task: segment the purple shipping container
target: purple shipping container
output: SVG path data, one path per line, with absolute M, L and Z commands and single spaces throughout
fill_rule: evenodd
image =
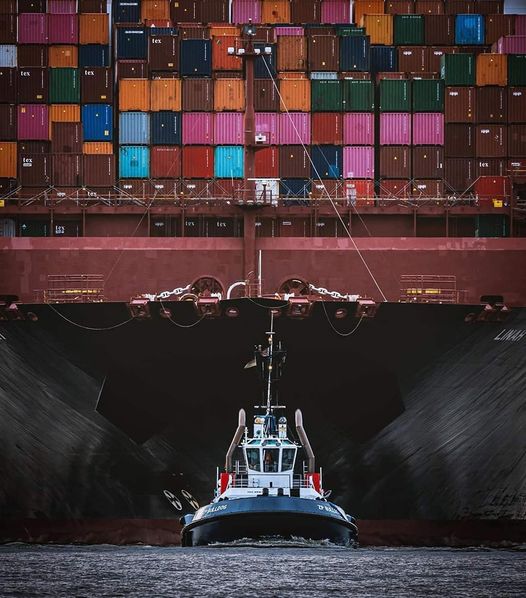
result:
M 380 114 L 380 145 L 411 145 L 411 115 L 407 113 L 389 113 L 385 112 Z
M 48 44 L 48 15 L 43 13 L 24 13 L 19 15 L 18 20 L 18 42 L 22 44 Z
M 49 140 L 49 114 L 48 105 L 28 104 L 18 106 L 18 140 Z
M 261 2 L 258 0 L 234 0 L 232 7 L 232 22 L 235 24 L 246 24 L 250 21 L 253 23 L 261 23 Z
M 344 178 L 352 178 L 350 179 L 363 178 L 370 179 L 374 178 L 374 163 L 375 159 L 374 152 L 374 147 L 344 147 L 343 156 L 343 174 Z
M 413 116 L 413 145 L 444 145 L 444 115 L 441 113 L 415 113 Z
M 78 43 L 78 14 L 50 14 L 48 17 L 48 44 L 72 44 L 74 45 Z
M 304 28 L 299 26 L 279 26 L 274 28 L 274 32 L 277 37 L 282 36 L 304 36 Z
M 51 14 L 77 14 L 77 0 L 48 0 L 47 11 Z
M 219 145 L 239 145 L 243 143 L 243 113 L 231 112 L 223 112 L 221 113 L 216 113 L 214 120 L 214 144 Z
M 526 15 L 515 15 L 515 35 L 526 35 Z
M 344 145 L 374 145 L 374 113 L 344 113 L 343 130 L 343 139 Z
M 279 143 L 285 145 L 293 145 L 310 144 L 311 138 L 311 122 L 310 113 L 304 113 L 290 112 L 279 114 Z
M 526 54 L 526 35 L 514 35 L 512 36 L 505 36 L 500 38 L 497 43 L 497 52 L 501 54 Z
M 323 0 L 321 7 L 321 22 L 326 23 L 335 24 L 350 23 L 350 3 L 346 0 Z
M 256 134 L 263 134 L 267 136 L 266 145 L 279 145 L 278 122 L 278 114 L 270 112 L 257 112 L 255 115 L 255 130 Z
M 213 114 L 206 112 L 184 112 L 182 118 L 182 137 L 184 145 L 210 145 L 214 143 L 213 130 Z

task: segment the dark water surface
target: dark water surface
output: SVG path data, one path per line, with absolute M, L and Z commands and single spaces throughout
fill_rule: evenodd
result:
M 91 546 L 87 547 L 61 546 L 0 545 L 0 596 L 198 596 L 269 597 L 304 596 L 313 597 L 336 596 L 370 597 L 393 596 L 487 597 L 526 596 L 526 552 L 515 551 L 474 549 L 377 548 L 347 549 L 324 546 L 291 547 L 245 546 L 194 548 L 182 548 Z

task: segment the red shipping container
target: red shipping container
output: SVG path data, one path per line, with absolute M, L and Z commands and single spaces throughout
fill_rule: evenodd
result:
M 374 180 L 359 179 L 353 180 L 352 179 L 343 181 L 343 192 L 346 198 L 354 205 L 360 206 L 367 205 L 375 205 L 375 201 Z
M 172 146 L 155 146 L 151 148 L 150 161 L 150 176 L 155 179 L 162 178 L 179 178 L 181 175 L 181 148 Z
M 327 144 L 342 145 L 343 140 L 342 113 L 322 112 L 312 113 L 311 128 L 312 142 L 313 145 L 322 144 Z
M 380 176 L 383 178 L 396 178 L 394 179 L 409 178 L 411 175 L 411 156 L 410 149 L 405 146 L 385 146 L 380 148 Z
M 0 103 L 0 139 L 4 141 L 13 141 L 17 140 L 17 106 L 12 104 L 4 104 Z
M 106 103 L 108 104 L 113 102 L 113 80 L 112 69 L 104 67 L 90 67 L 81 69 L 81 93 L 82 103 Z
M 497 42 L 500 37 L 515 34 L 515 16 L 507 14 L 491 14 L 486 17 L 485 22 L 485 43 L 489 45 Z
M 49 111 L 47 105 L 27 104 L 18 105 L 18 140 L 49 140 Z
M 17 19 L 16 15 L 12 14 L 0 14 L 0 44 L 16 44 L 17 40 Z
M 78 15 L 76 14 L 52 14 L 48 15 L 48 44 L 77 44 L 79 39 L 78 34 Z
M 409 179 L 403 178 L 405 179 L 382 179 L 380 182 L 379 193 L 381 198 L 392 200 L 395 202 L 399 199 L 404 198 L 408 198 L 410 193 L 411 187 Z M 387 203 L 383 205 L 391 205 Z
M 321 4 L 320 0 L 291 0 L 291 23 L 313 24 L 321 22 Z
M 476 111 L 475 112 L 476 102 L 476 87 L 447 87 L 445 90 L 445 121 L 448 123 L 463 122 L 467 123 L 475 121 Z
M 201 18 L 200 10 L 201 4 L 200 0 L 169 0 L 170 4 L 170 18 L 174 24 L 177 23 L 192 23 L 199 22 Z M 209 2 L 205 3 L 209 5 Z
M 52 162 L 52 184 L 57 187 L 78 187 L 82 186 L 82 155 L 78 154 L 54 154 Z
M 127 79 L 132 78 L 148 78 L 149 74 L 149 65 L 147 61 L 139 60 L 120 60 L 116 62 L 117 66 L 117 76 L 118 80 L 125 78 Z
M 89 14 L 92 13 L 106 13 L 107 9 L 107 0 L 79 0 L 79 13 L 85 13 Z
M 182 84 L 182 106 L 184 111 L 204 111 L 209 112 L 213 110 L 213 94 L 214 82 L 212 79 L 198 78 L 184 78 Z
M 229 20 L 229 4 L 228 0 L 215 0 L 214 2 L 206 1 L 202 2 L 199 9 L 199 20 L 203 23 L 227 23 Z
M 45 154 L 39 154 L 19 153 L 19 174 L 20 184 L 25 187 L 48 187 L 51 183 L 52 168 L 51 161 L 51 157 Z
M 308 39 L 308 69 L 311 71 L 339 71 L 339 40 L 337 36 L 333 35 L 311 35 Z
M 522 177 L 526 177 L 526 158 L 513 158 L 508 161 L 507 172 L 512 176 Z
M 115 185 L 115 155 L 92 155 L 83 155 L 83 169 L 84 185 L 90 188 L 107 187 L 111 187 Z
M 510 87 L 508 90 L 508 123 L 517 123 L 526 122 L 526 87 Z
M 183 156 L 182 160 L 183 170 L 183 177 L 191 179 L 194 178 L 212 178 L 214 175 L 214 151 L 212 147 L 202 146 L 187 146 L 183 148 Z
M 444 180 L 426 179 L 414 179 L 412 183 L 411 194 L 413 198 L 435 198 L 439 199 L 444 197 Z
M 211 192 L 214 197 L 218 197 L 230 199 L 236 201 L 241 199 L 244 191 L 244 184 L 243 180 L 235 179 L 217 179 L 212 183 Z
M 526 35 L 526 15 L 515 15 L 515 29 L 514 33 L 517 35 Z
M 508 126 L 508 156 L 514 158 L 526 156 L 526 124 L 513 124 Z
M 48 15 L 41 13 L 27 13 L 18 15 L 18 42 L 21 44 L 48 44 Z
M 435 46 L 427 48 L 428 54 L 428 58 L 427 63 L 429 72 L 441 73 L 441 66 L 442 56 L 445 54 L 458 53 L 459 49 L 455 46 Z
M 477 88 L 477 107 L 476 114 L 478 123 L 505 123 L 507 120 L 507 89 L 505 88 L 490 86 L 485 86 Z
M 511 189 L 510 180 L 508 176 L 482 176 L 477 179 L 474 185 L 474 191 L 478 197 L 481 205 L 488 205 L 494 207 L 504 207 L 504 205 L 509 198 Z
M 479 157 L 503 157 L 507 156 L 508 148 L 508 144 L 507 127 L 500 125 L 478 125 L 476 128 L 476 155 Z
M 282 178 L 311 178 L 311 165 L 307 151 L 300 145 L 283 145 L 279 148 L 280 154 L 280 173 Z
M 205 198 L 213 196 L 213 181 L 202 179 L 193 179 L 189 180 L 183 180 L 181 184 L 181 191 L 184 196 L 188 198 Z M 220 182 L 226 184 L 227 180 L 226 179 Z M 184 160 L 184 148 L 183 150 L 183 162 Z
M 273 147 L 268 147 L 256 149 L 255 154 L 255 177 L 260 178 L 279 178 L 280 173 L 279 170 L 279 148 L 272 146 Z
M 17 0 L 3 0 L 3 1 L 0 5 L 0 14 L 16 14 L 17 12 Z
M 350 3 L 345 0 L 324 0 L 321 5 L 321 23 L 338 24 L 351 23 L 351 18 Z
M 18 71 L 18 83 L 17 87 L 19 103 L 47 103 L 48 99 L 49 82 L 48 69 L 36 67 L 27 67 Z
M 445 0 L 445 13 L 449 15 L 464 14 L 470 14 L 476 12 L 475 4 L 475 0 Z
M 483 176 L 503 176 L 507 174 L 506 167 L 507 169 L 507 161 L 502 158 L 476 158 L 474 162 L 475 164 L 475 171 L 476 177 Z
M 415 11 L 414 0 L 385 0 L 385 14 L 413 14 Z
M 415 14 L 430 15 L 440 15 L 444 13 L 444 4 L 442 0 L 416 0 L 415 5 Z
M 449 194 L 452 192 L 463 193 L 471 187 L 476 179 L 476 175 L 475 160 L 468 158 L 450 158 L 445 160 L 445 178 L 446 193 Z
M 404 47 L 400 46 L 398 49 L 398 65 L 399 71 L 406 73 L 410 73 L 427 72 L 433 69 L 429 69 L 429 48 L 425 46 L 418 46 Z
M 475 140 L 474 127 L 469 124 L 447 124 L 445 127 L 445 156 L 450 158 L 457 157 L 465 157 L 467 158 L 475 156 Z
M 18 46 L 17 50 L 18 58 L 18 68 L 33 67 L 48 67 L 48 46 L 44 45 L 25 45 L 23 44 Z
M 455 41 L 455 14 L 437 15 L 430 14 L 424 16 L 424 34 L 425 44 L 429 46 L 443 46 L 454 45 Z
M 52 133 L 51 136 L 51 149 L 53 154 L 63 154 L 68 153 L 77 154 L 81 154 L 83 149 L 83 138 L 82 123 L 73 122 L 53 122 L 51 126 Z
M 437 146 L 421 146 L 413 148 L 412 155 L 412 165 L 413 163 L 412 174 L 413 178 L 422 179 L 443 178 L 444 174 L 444 151 L 443 147 Z
M 47 8 L 47 0 L 18 0 L 18 13 L 33 13 L 37 12 L 41 13 L 45 13 Z
M 17 90 L 17 69 L 15 68 L 0 67 L 0 103 L 15 103 L 18 101 Z
M 179 37 L 175 35 L 151 35 L 149 38 L 149 65 L 152 71 L 179 71 Z
M 77 0 L 48 0 L 48 4 L 47 9 L 50 14 L 77 14 Z

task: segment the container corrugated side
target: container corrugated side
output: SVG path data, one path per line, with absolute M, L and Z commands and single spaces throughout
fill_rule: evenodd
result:
M 339 71 L 339 38 L 334 35 L 312 35 L 308 37 L 308 69 L 312 71 Z
M 278 122 L 278 114 L 271 112 L 257 112 L 255 115 L 255 130 L 256 134 L 264 134 L 268 138 L 266 142 L 272 145 L 276 145 L 279 143 Z
M 346 36 L 340 39 L 340 69 L 345 72 L 350 71 L 368 71 L 370 67 L 370 44 L 369 37 L 365 36 Z
M 411 114 L 405 113 L 394 113 L 384 112 L 380 114 L 380 145 L 411 145 Z
M 109 44 L 109 14 L 99 13 L 101 14 L 83 14 L 79 15 L 79 44 Z
M 353 4 L 353 22 L 358 25 L 360 24 L 364 15 L 369 14 L 380 14 L 385 12 L 385 7 L 384 0 L 355 0 Z
M 370 113 L 345 113 L 343 116 L 343 141 L 344 145 L 374 145 L 374 114 Z
M 507 103 L 508 98 L 507 89 L 503 87 L 487 86 L 477 88 L 477 102 L 476 121 L 479 123 L 505 123 L 507 120 Z
M 407 112 L 411 111 L 411 82 L 407 80 L 387 79 L 382 79 L 379 86 L 380 94 L 380 112 Z
M 444 84 L 442 80 L 436 79 L 415 79 L 412 83 L 412 106 L 414 112 L 444 112 Z
M 469 53 L 463 53 L 459 54 L 445 54 L 441 60 L 441 76 L 445 81 L 445 86 L 459 86 L 463 85 L 470 86 L 475 86 L 475 76 L 476 68 L 474 55 Z
M 361 25 L 365 27 L 367 36 L 370 36 L 370 43 L 376 45 L 393 45 L 393 15 L 381 14 L 365 14 L 362 18 Z
M 106 104 L 91 104 L 82 106 L 82 115 L 83 135 L 84 141 L 104 141 L 108 142 L 112 140 L 113 136 L 113 106 Z
M 503 86 L 507 86 L 507 56 L 504 54 L 498 54 L 482 53 L 477 56 L 476 61 L 476 82 L 477 86 L 486 86 L 490 85 Z
M 308 78 L 299 79 L 296 78 L 292 79 L 280 79 L 280 92 L 281 96 L 280 101 L 280 111 L 300 111 L 309 112 L 311 109 L 311 82 Z
M 507 103 L 508 105 L 508 122 L 512 123 L 519 122 L 526 122 L 526 112 L 525 108 L 526 102 L 526 88 L 522 87 L 510 87 L 507 89 L 508 97 Z
M 142 111 L 146 112 L 150 110 L 150 90 L 151 82 L 147 79 L 135 79 L 121 79 L 119 82 L 119 111 Z
M 321 5 L 321 22 L 331 24 L 342 24 L 351 22 L 351 10 L 350 3 L 345 0 L 324 0 Z
M 242 178 L 244 175 L 244 151 L 242 146 L 217 146 L 214 151 L 214 176 L 218 178 Z
M 154 112 L 164 110 L 181 111 L 182 107 L 182 83 L 180 79 L 171 78 L 169 79 L 156 79 L 151 81 L 150 88 L 150 110 Z
M 214 82 L 214 111 L 243 111 L 245 107 L 245 82 L 241 79 L 228 79 L 216 79 Z
M 49 116 L 50 122 L 80 122 L 81 118 L 81 106 L 78 104 L 54 104 L 49 107 Z
M 80 103 L 80 81 L 78 69 L 72 68 L 49 68 L 49 102 L 53 104 L 63 103 L 67 104 Z
M 113 144 L 110 142 L 84 142 L 82 145 L 82 153 L 86 155 L 113 155 Z
M 343 148 L 343 174 L 344 178 L 357 178 L 370 179 L 374 178 L 374 165 L 375 161 L 374 148 L 367 146 L 347 147 L 349 146 Z
M 310 113 L 289 112 L 289 113 L 279 113 L 279 143 L 283 145 L 310 144 L 311 140 L 311 117 Z
M 178 178 L 181 176 L 182 168 L 182 151 L 180 147 L 174 146 L 155 146 L 151 148 L 150 159 L 150 177 L 159 179 L 166 178 Z
M 311 111 L 342 111 L 342 105 L 341 80 L 311 80 Z
M 343 145 L 343 124 L 341 112 L 316 112 L 311 115 L 311 142 L 313 145 L 320 144 L 326 144 Z
M 48 14 L 48 44 L 78 44 L 78 14 Z
M 357 112 L 373 112 L 375 104 L 374 99 L 374 86 L 372 81 L 368 80 L 355 80 L 345 79 L 341 81 L 342 89 L 342 107 L 344 111 Z
M 16 45 L 0 45 L 0 67 L 5 68 L 15 68 L 17 65 L 17 49 Z
M 229 112 L 222 112 L 214 114 L 214 143 L 218 145 L 238 145 L 243 143 L 244 139 L 243 113 Z
M 47 7 L 48 12 L 52 14 L 76 14 L 77 10 L 77 0 L 48 0 Z
M 278 36 L 277 59 L 277 66 L 279 71 L 305 71 L 307 68 L 307 41 L 305 37 L 301 36 Z
M 48 15 L 40 13 L 24 13 L 18 15 L 18 43 L 23 44 L 48 44 Z
M 457 14 L 455 22 L 455 43 L 458 45 L 483 45 L 485 41 L 484 16 L 476 14 Z
M 205 112 L 185 112 L 182 116 L 182 140 L 184 145 L 212 145 L 214 142 L 214 114 Z
M 69 45 L 55 45 L 49 47 L 48 56 L 48 63 L 50 67 L 61 68 L 78 68 L 78 50 L 77 46 Z
M 183 149 L 183 177 L 190 179 L 206 179 L 214 177 L 214 148 L 207 146 L 185 146 Z
M 444 145 L 444 115 L 441 113 L 415 113 L 413 117 L 412 127 L 413 131 L 413 145 Z
M 124 146 L 119 148 L 119 178 L 149 178 L 150 174 L 150 148 L 143 146 Z
M 261 19 L 262 23 L 272 24 L 279 23 L 290 23 L 291 19 L 290 4 L 289 0 L 263 0 L 261 8 Z
M 49 111 L 47 105 L 27 104 L 18 105 L 18 140 L 48 140 L 50 132 L 49 129 Z
M 493 158 L 506 157 L 508 154 L 508 127 L 504 125 L 484 124 L 475 126 L 475 142 L 476 154 L 478 158 L 484 157 Z
M 236 24 L 247 24 L 251 22 L 254 24 L 261 23 L 261 4 L 260 0 L 233 0 L 232 5 L 232 22 Z
M 393 29 L 393 43 L 398 46 L 413 45 L 422 45 L 425 43 L 424 30 L 424 20 L 422 15 L 408 14 L 396 14 L 394 18 Z
M 343 150 L 342 146 L 330 145 L 314 146 L 311 149 L 311 158 L 312 162 L 311 169 L 311 177 L 318 179 L 322 178 L 333 179 L 337 179 L 341 177 L 343 165 Z
M 508 55 L 508 86 L 526 86 L 526 54 L 521 54 L 519 55 Z
M 83 155 L 83 168 L 84 184 L 88 187 L 114 187 L 116 176 L 115 159 L 115 155 Z
M 15 179 L 17 176 L 17 142 L 0 141 L 0 178 L 11 178 Z
M 279 148 L 274 146 L 270 147 L 267 147 L 256 149 L 254 165 L 256 177 L 271 178 L 279 178 Z
M 467 123 L 475 121 L 476 97 L 476 87 L 447 87 L 445 94 L 445 121 L 451 123 Z
M 526 35 L 518 36 L 517 34 L 512 36 L 505 36 L 500 38 L 497 43 L 496 47 L 496 51 L 501 54 L 526 54 Z
M 169 111 L 162 111 L 151 113 L 151 143 L 155 145 L 179 145 L 181 142 L 181 113 Z

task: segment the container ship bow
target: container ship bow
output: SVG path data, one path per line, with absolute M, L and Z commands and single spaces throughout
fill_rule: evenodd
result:
M 526 311 L 526 15 L 502 0 L 177 0 L 3 0 L 0 11 L 0 541 L 127 542 L 178 543 L 180 515 L 207 503 L 232 423 L 228 417 L 258 391 L 254 372 L 243 368 L 254 345 L 263 344 L 271 311 L 277 333 L 288 350 L 287 367 L 280 384 L 291 409 L 301 408 L 307 421 L 317 422 L 310 440 L 324 468 L 324 487 L 336 489 L 330 499 L 359 518 L 361 544 L 518 544 L 526 531 L 525 461 Z

